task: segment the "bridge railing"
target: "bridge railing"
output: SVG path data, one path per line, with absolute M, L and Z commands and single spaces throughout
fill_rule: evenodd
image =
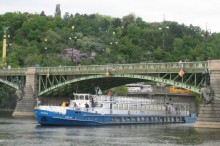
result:
M 25 75 L 25 73 L 27 69 L 28 68 L 6 68 L 4 69 L 0 69 L 0 75 L 2 76 L 17 75 Z
M 49 67 L 41 67 L 36 70 L 37 74 L 63 74 L 61 75 L 70 74 L 102 74 L 108 71 L 112 73 L 119 73 L 117 72 L 124 73 L 142 73 L 140 72 L 149 73 L 158 73 L 179 72 L 180 68 L 178 65 L 178 62 L 170 62 L 166 63 L 146 63 L 126 64 L 118 64 L 98 65 L 89 65 L 69 66 Z M 189 72 L 202 72 L 208 67 L 208 63 L 206 61 L 202 61 L 200 62 L 183 62 L 182 65 L 183 65 L 183 69 L 188 71 Z
M 108 71 L 112 73 L 138 73 L 136 72 L 142 73 L 140 72 L 149 73 L 158 73 L 179 72 L 180 68 L 178 66 L 178 62 L 170 62 L 166 63 L 146 63 L 126 64 L 118 64 L 98 65 L 89 65 L 69 66 L 49 67 L 40 67 L 36 69 L 36 73 L 42 75 L 50 73 L 51 74 L 63 74 L 61 75 L 70 74 L 102 74 Z M 202 72 L 205 70 L 204 69 L 208 68 L 208 62 L 204 61 L 200 61 L 202 62 L 184 62 L 182 63 L 184 71 L 185 70 L 187 70 L 187 72 Z M 0 75 L 2 76 L 15 75 L 24 75 L 27 70 L 27 68 L 8 68 L 4 69 L 0 69 Z

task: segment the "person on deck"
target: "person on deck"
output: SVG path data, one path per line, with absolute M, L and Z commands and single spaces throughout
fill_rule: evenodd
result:
M 112 92 L 108 91 L 108 96 L 111 97 L 111 93 Z
M 89 105 L 86 101 L 85 106 L 87 108 L 89 108 Z
M 85 105 L 86 111 L 88 111 L 89 105 L 86 101 Z
M 76 103 L 74 101 L 74 107 L 78 107 Z
M 64 100 L 61 105 L 62 107 L 66 107 L 67 104 Z

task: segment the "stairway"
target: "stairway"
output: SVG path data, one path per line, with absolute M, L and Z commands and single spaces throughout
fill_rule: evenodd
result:
M 24 88 L 24 98 L 23 96 L 22 100 L 19 100 L 16 105 L 16 107 L 12 115 L 12 116 L 16 117 L 17 116 L 34 116 L 34 107 L 36 102 L 34 98 L 33 97 L 33 91 L 31 85 L 30 85 Z
M 196 123 L 195 122 L 194 127 L 207 128 L 220 128 L 220 101 L 216 100 L 215 99 L 214 103 L 211 104 L 201 105 L 200 106 L 198 117 Z

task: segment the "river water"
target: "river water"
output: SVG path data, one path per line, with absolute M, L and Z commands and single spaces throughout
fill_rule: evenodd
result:
M 220 129 L 199 129 L 195 128 L 190 124 L 170 124 L 150 125 L 146 124 L 142 125 L 132 125 L 110 126 L 83 127 L 73 126 L 42 126 L 38 124 L 34 118 L 20 118 L 4 117 L 0 117 L 0 146 L 177 146 L 193 145 L 210 146 L 220 146 Z

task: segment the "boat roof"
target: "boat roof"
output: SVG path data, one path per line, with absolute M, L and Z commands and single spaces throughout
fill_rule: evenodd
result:
M 73 93 L 73 95 L 90 95 L 92 94 L 86 93 Z

